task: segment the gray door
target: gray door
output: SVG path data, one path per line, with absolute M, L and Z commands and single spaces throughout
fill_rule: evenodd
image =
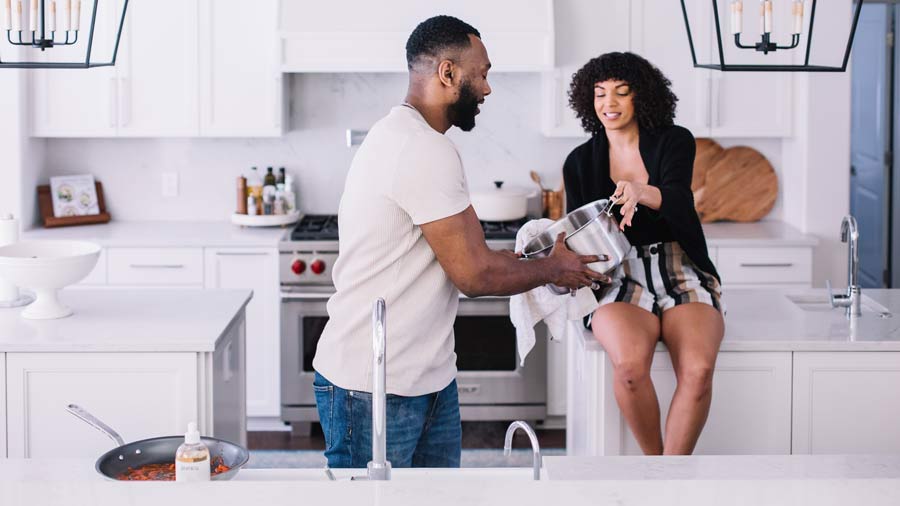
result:
M 888 268 L 888 245 L 889 175 L 891 128 L 891 83 L 892 49 L 888 43 L 892 25 L 893 6 L 886 4 L 863 4 L 852 52 L 852 110 L 850 204 L 851 212 L 858 221 L 860 237 L 860 284 L 864 287 L 883 287 L 888 280 L 885 275 Z

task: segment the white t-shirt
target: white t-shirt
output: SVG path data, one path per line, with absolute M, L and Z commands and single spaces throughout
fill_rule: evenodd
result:
M 319 341 L 313 364 L 316 371 L 340 388 L 372 392 L 372 309 L 377 297 L 386 300 L 386 388 L 388 393 L 406 396 L 414 396 L 437 392 L 446 387 L 456 377 L 453 325 L 457 312 L 459 293 L 436 259 L 419 226 L 460 213 L 470 205 L 467 183 L 459 155 L 451 140 L 430 127 L 418 111 L 408 106 L 398 106 L 372 127 L 352 162 L 339 207 L 339 256 L 332 272 L 336 289 L 327 306 L 330 319 Z

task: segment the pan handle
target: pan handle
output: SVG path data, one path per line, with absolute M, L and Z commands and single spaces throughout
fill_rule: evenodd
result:
M 115 441 L 118 446 L 123 446 L 125 443 L 121 436 L 114 430 L 93 415 L 76 404 L 69 404 L 66 408 L 67 411 L 109 437 Z

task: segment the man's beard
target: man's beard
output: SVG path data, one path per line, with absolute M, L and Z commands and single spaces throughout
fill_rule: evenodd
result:
M 450 124 L 459 128 L 464 131 L 471 131 L 475 125 L 475 118 L 480 100 L 476 95 L 470 82 L 463 82 L 460 87 L 459 96 L 456 102 L 452 104 L 448 107 L 447 113 Z

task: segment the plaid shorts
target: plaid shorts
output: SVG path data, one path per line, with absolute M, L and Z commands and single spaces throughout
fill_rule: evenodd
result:
M 710 305 L 724 314 L 725 310 L 720 284 L 716 277 L 697 268 L 677 242 L 666 242 L 649 245 L 634 246 L 622 262 L 611 274 L 612 282 L 594 291 L 599 307 L 614 302 L 626 302 L 640 307 L 658 316 L 668 309 L 684 303 L 698 302 Z M 584 318 L 585 327 L 590 330 L 592 313 Z

